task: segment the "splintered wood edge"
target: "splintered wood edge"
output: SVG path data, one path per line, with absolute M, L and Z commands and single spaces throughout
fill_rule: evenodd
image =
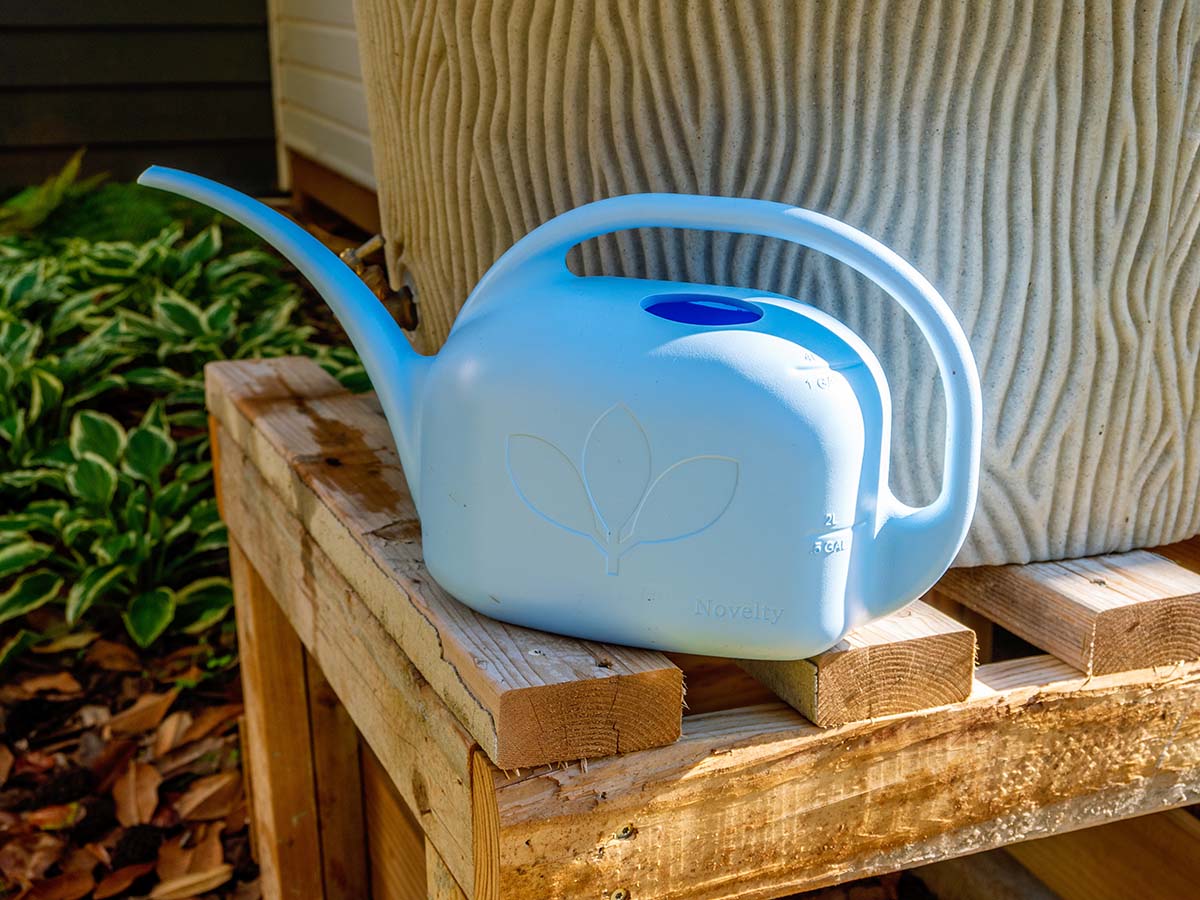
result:
M 477 862 L 489 858 L 486 883 L 500 889 L 475 896 L 601 896 L 624 887 L 636 898 L 727 897 L 736 891 L 755 897 L 777 896 L 1188 803 L 1200 798 L 1200 663 L 1089 678 L 1052 657 L 1040 656 L 979 667 L 980 684 L 968 701 L 827 730 L 815 727 L 779 703 L 688 717 L 679 743 L 648 751 L 521 773 L 486 772 L 491 780 L 476 783 Z M 684 846 L 688 865 L 662 865 L 665 851 L 674 857 Z
M 1082 560 L 949 570 L 936 587 L 938 593 L 982 615 L 1047 652 L 1088 674 L 1106 674 L 1200 659 L 1200 575 L 1175 561 L 1173 548 L 1166 548 L 1166 555 L 1142 550 Z
M 945 705 L 966 699 L 971 694 L 976 650 L 974 631 L 919 600 L 899 612 L 851 633 L 835 647 L 809 659 L 790 661 L 738 660 L 738 664 L 769 687 L 777 696 L 818 725 L 824 727 Z
M 402 647 L 451 707 L 466 714 L 462 721 L 499 766 L 510 767 L 538 765 L 667 744 L 679 738 L 684 680 L 681 671 L 662 654 L 563 638 L 494 622 L 466 609 L 439 590 L 420 565 L 419 546 L 398 542 L 391 549 L 405 560 L 384 559 L 385 527 L 357 537 L 309 484 L 321 474 L 308 466 L 304 456 L 276 446 L 254 423 L 260 417 L 293 432 L 302 444 L 305 431 L 289 421 L 287 404 L 354 398 L 309 359 L 285 359 L 210 364 L 206 369 L 206 391 L 211 415 L 263 478 L 284 510 L 305 509 L 304 526 L 338 563 L 347 580 L 391 632 L 403 636 Z M 534 662 L 546 644 L 578 644 L 576 655 L 609 659 L 601 676 L 581 671 L 576 678 L 562 678 L 560 666 L 546 681 L 514 686 L 503 679 L 502 670 L 536 672 Z M 483 646 L 516 655 L 510 665 L 479 667 L 470 663 Z M 474 629 L 484 629 L 490 637 L 471 638 Z M 418 572 L 415 580 L 402 574 L 410 569 Z

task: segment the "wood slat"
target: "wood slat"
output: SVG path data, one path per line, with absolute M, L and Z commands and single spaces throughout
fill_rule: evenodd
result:
M 254 545 L 289 540 L 304 547 L 302 560 L 325 553 L 402 652 L 408 655 L 494 762 L 506 768 L 600 756 L 669 743 L 679 735 L 682 703 L 682 672 L 660 653 L 561 637 L 505 624 L 477 614 L 442 591 L 424 569 L 419 550 L 419 524 L 384 421 L 308 360 L 287 359 L 213 364 L 205 369 L 209 410 L 221 425 L 222 493 L 232 534 L 240 535 L 260 569 Z M 280 557 L 281 580 L 296 577 L 294 558 L 279 548 L 266 548 Z M 262 482 L 257 499 L 232 512 L 232 496 L 245 501 L 257 472 Z M 254 464 L 234 477 L 230 461 L 236 447 Z M 283 526 L 290 514 L 304 527 L 294 536 Z M 302 637 L 307 628 L 300 611 L 292 619 Z
M 739 660 L 739 665 L 772 689 L 775 694 L 819 726 L 827 726 L 934 707 L 966 699 L 971 692 L 976 651 L 974 631 L 920 600 L 895 614 L 855 630 L 833 648 L 809 659 L 790 661 Z
M 278 511 L 268 528 L 255 525 L 261 537 L 246 544 L 256 570 L 281 609 L 285 632 L 294 632 L 315 659 L 364 739 L 390 775 L 406 804 L 415 811 L 423 828 L 461 884 L 472 884 L 473 865 L 470 769 L 475 743 L 384 627 L 294 517 L 281 510 L 259 474 L 221 426 L 216 427 L 213 442 L 219 461 L 217 475 L 223 512 L 233 535 L 254 538 L 247 509 L 266 502 Z
M 264 896 L 305 900 L 324 896 L 318 808 L 314 791 L 314 775 L 303 648 L 269 591 L 241 551 L 234 537 L 230 539 L 230 559 L 234 589 L 247 731 L 246 750 L 255 780 L 251 808 Z
M 1003 848 L 945 860 L 915 868 L 913 872 L 933 893 L 936 900 L 1063 900 L 1060 896 L 1051 890 Z
M 360 742 L 353 722 L 313 657 L 305 651 L 307 694 L 316 798 L 318 810 L 324 892 L 325 900 L 359 900 L 367 896 L 367 843 L 364 831 L 363 784 L 359 758 Z
M 355 183 L 369 189 L 375 185 L 369 136 L 355 131 L 321 115 L 285 102 L 280 111 L 280 138 L 287 148 L 301 153 L 350 179 Z
M 297 62 L 356 80 L 362 80 L 362 72 L 359 62 L 358 43 L 354 29 L 350 27 L 309 23 L 281 18 L 278 23 L 279 33 L 279 59 L 283 62 Z
M 492 770 L 491 798 L 485 778 L 476 777 L 477 870 L 488 877 L 476 882 L 476 899 L 515 896 L 610 896 L 619 889 L 638 900 L 774 897 L 1053 833 L 1193 802 L 1200 797 L 1200 664 L 1088 678 L 1051 656 L 980 666 L 971 699 L 932 710 L 820 730 L 780 703 L 687 717 L 681 741 L 668 747 L 510 776 Z
M 1170 811 L 1106 824 L 1037 840 L 1014 844 L 1007 850 L 1063 900 L 1173 900 L 1196 896 L 1200 888 L 1200 820 L 1183 809 Z
M 348 179 L 324 165 L 308 158 L 290 148 L 287 153 L 294 204 L 303 210 L 310 199 L 334 211 L 370 234 L 378 234 L 380 224 L 378 202 L 374 192 Z
M 1104 674 L 1200 658 L 1200 576 L 1157 553 L 1139 550 L 1128 553 L 1059 562 L 949 570 L 936 587 L 938 593 L 983 615 L 1035 645 L 1089 674 Z
M 394 786 L 387 772 L 368 748 L 364 747 L 362 760 L 364 804 L 366 812 L 368 843 L 371 866 L 371 900 L 418 900 L 426 895 L 426 862 L 425 841 L 419 824 Z

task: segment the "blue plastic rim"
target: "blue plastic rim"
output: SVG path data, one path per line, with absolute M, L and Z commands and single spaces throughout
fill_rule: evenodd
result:
M 711 294 L 695 293 L 670 293 L 649 296 L 642 301 L 642 306 L 645 311 L 659 318 L 684 324 L 708 326 L 723 326 L 747 324 L 759 320 L 763 315 L 763 310 L 754 304 L 735 298 Z

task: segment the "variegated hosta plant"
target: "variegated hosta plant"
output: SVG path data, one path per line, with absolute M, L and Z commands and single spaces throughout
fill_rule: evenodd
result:
M 167 632 L 204 632 L 227 615 L 232 599 L 226 568 L 226 537 L 215 507 L 203 399 L 203 365 L 212 360 L 296 354 L 310 355 L 345 382 L 360 387 L 366 381 L 351 351 L 313 342 L 313 329 L 298 321 L 299 286 L 281 275 L 281 262 L 257 248 L 223 253 L 223 228 L 213 221 L 189 239 L 182 224 L 172 224 L 150 240 L 97 242 L 54 233 L 55 215 L 22 211 L 22 219 L 38 223 L 30 230 L 5 234 L 0 213 L 0 665 L 25 648 L 87 623 L 122 623 L 136 643 L 145 647 Z M 50 632 L 31 628 L 28 613 L 49 606 L 61 612 Z M 155 203 L 134 186 L 106 186 L 131 191 L 131 203 Z M 50 191 L 54 203 L 85 192 Z

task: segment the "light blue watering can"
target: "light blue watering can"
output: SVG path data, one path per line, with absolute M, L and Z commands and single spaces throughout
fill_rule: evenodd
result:
M 981 442 L 981 395 L 977 370 L 964 334 L 943 299 L 917 271 L 888 248 L 844 223 L 803 209 L 757 200 L 663 194 L 621 196 L 578 207 L 533 230 L 500 258 L 475 287 L 438 356 L 419 356 L 368 288 L 314 237 L 265 206 L 231 189 L 187 173 L 152 167 L 138 180 L 212 206 L 262 235 L 300 270 L 333 308 L 361 357 L 390 423 L 422 523 L 425 563 L 440 585 L 476 610 L 501 620 L 579 637 L 676 651 L 750 658 L 799 659 L 829 648 L 853 627 L 898 610 L 929 589 L 951 563 L 965 538 L 976 500 Z M 890 394 L 878 360 L 859 337 L 831 316 L 788 297 L 729 287 L 571 274 L 564 261 L 570 247 L 600 234 L 638 227 L 672 227 L 758 234 L 793 241 L 844 262 L 876 283 L 908 310 L 930 344 L 943 382 L 947 413 L 943 485 L 934 503 L 915 510 L 889 491 Z

